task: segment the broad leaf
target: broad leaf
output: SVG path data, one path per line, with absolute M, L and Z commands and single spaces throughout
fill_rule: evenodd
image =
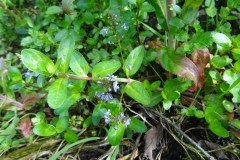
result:
M 127 76 L 128 77 L 135 74 L 138 70 L 140 67 L 142 63 L 145 51 L 143 46 L 139 46 L 137 47 L 133 50 L 131 52 L 128 56 L 124 63 L 123 69 L 125 73 Z
M 121 63 L 118 61 L 113 60 L 109 61 L 106 61 L 100 62 L 95 65 L 92 70 L 92 76 L 93 80 L 96 80 L 103 77 L 108 76 L 106 75 L 115 73 L 121 66 Z
M 129 119 L 131 119 L 130 123 L 128 127 L 130 129 L 136 132 L 143 133 L 147 131 L 147 128 L 145 124 L 140 120 L 136 118 L 132 117 Z
M 76 132 L 72 130 L 68 129 L 67 132 L 64 133 L 64 138 L 67 142 L 72 143 L 77 141 L 78 140 L 78 136 Z
M 164 69 L 165 69 L 170 72 L 170 73 L 175 74 L 184 78 L 187 78 L 193 81 L 195 85 L 190 88 L 189 89 L 190 91 L 194 91 L 201 87 L 200 83 L 199 82 L 200 77 L 200 73 L 196 65 L 188 58 L 184 56 L 180 55 L 176 53 L 170 48 L 162 48 L 160 51 L 160 56 L 159 58 L 160 62 Z
M 48 105 L 53 109 L 59 108 L 63 104 L 67 97 L 67 84 L 68 80 L 63 78 L 58 78 L 60 79 L 55 80 L 55 82 L 50 85 L 52 86 L 50 86 L 47 98 Z
M 80 94 L 78 93 L 69 93 L 67 97 L 63 103 L 57 108 L 54 110 L 55 115 L 56 114 L 59 114 L 64 112 L 68 110 L 73 104 L 75 104 L 80 97 Z
M 63 12 L 62 8 L 58 6 L 51 6 L 47 8 L 46 14 L 50 15 L 54 14 L 58 14 Z
M 21 131 L 25 138 L 29 138 L 31 130 L 31 122 L 29 116 L 27 116 L 25 117 L 21 119 L 20 118 L 19 126 Z
M 232 58 L 231 60 L 228 56 L 221 56 L 221 57 L 218 55 L 214 56 L 211 60 L 211 63 L 215 68 L 220 69 L 229 64 L 232 62 Z
M 58 121 L 57 120 L 56 129 L 57 133 L 60 133 L 66 130 L 68 126 L 69 122 L 69 117 L 67 116 L 62 116 L 64 117 L 60 117 Z
M 209 128 L 212 132 L 218 136 L 222 137 L 226 138 L 224 137 L 229 137 L 229 132 L 222 126 L 220 122 L 216 121 L 212 122 L 214 123 L 210 123 Z
M 223 102 L 222 102 L 225 109 L 229 112 L 233 112 L 234 107 L 233 103 L 227 100 L 223 100 Z
M 56 134 L 56 130 L 54 126 L 45 122 L 43 123 L 42 123 L 34 127 L 33 130 L 34 134 L 38 135 L 39 136 L 51 136 L 55 134 Z
M 118 145 L 121 141 L 123 137 L 124 133 L 124 125 L 120 122 L 118 125 L 110 127 L 109 131 L 108 132 L 108 140 L 111 145 L 114 146 Z
M 34 49 L 23 49 L 21 53 L 21 59 L 24 65 L 30 70 L 34 72 L 48 76 L 50 76 L 54 74 L 56 69 L 55 68 L 54 64 L 51 59 L 42 53 Z
M 125 93 L 132 98 L 138 102 L 144 105 L 149 105 L 150 103 L 150 96 L 146 89 L 144 87 L 142 83 L 137 81 L 134 81 L 126 85 L 125 89 Z
M 228 50 L 231 46 L 231 41 L 225 34 L 217 32 L 211 32 L 212 37 L 214 41 L 217 45 L 217 47 L 219 50 L 219 51 L 223 52 Z
M 57 59 L 57 63 L 56 63 L 60 72 L 65 73 L 68 71 L 70 61 L 75 48 L 75 43 L 74 39 L 70 36 L 67 36 L 61 40 L 59 47 L 57 51 L 58 55 Z
M 72 56 L 71 59 L 70 67 L 73 72 L 79 76 L 87 76 L 87 74 L 89 70 L 89 66 L 86 60 L 82 54 L 78 52 L 75 51 Z

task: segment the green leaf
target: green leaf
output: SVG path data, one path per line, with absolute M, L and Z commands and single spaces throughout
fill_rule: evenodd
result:
M 121 66 L 121 63 L 118 61 L 113 60 L 109 61 L 106 61 L 100 62 L 95 65 L 92 70 L 92 76 L 93 80 L 96 80 L 100 78 L 101 76 L 101 78 L 107 76 L 108 74 L 112 74 L 116 72 Z
M 72 56 L 71 59 L 70 63 L 70 67 L 73 72 L 79 76 L 83 76 L 87 77 L 87 74 L 89 70 L 89 66 L 86 60 L 82 54 L 78 52 L 75 51 Z
M 144 87 L 142 83 L 137 81 L 132 81 L 132 82 L 126 85 L 125 90 L 124 90 L 126 94 L 138 102 L 144 105 L 149 105 L 150 103 L 150 96 L 146 89 Z
M 64 112 L 68 110 L 71 106 L 77 102 L 78 99 L 79 101 L 80 95 L 79 93 L 69 93 L 67 97 L 61 105 L 60 103 L 60 106 L 54 110 L 55 115 L 56 114 L 59 114 Z
M 218 69 L 220 69 L 229 64 L 232 62 L 232 58 L 231 60 L 228 56 L 221 56 L 221 57 L 218 55 L 214 56 L 211 60 L 211 64 Z
M 131 119 L 130 123 L 128 127 L 130 129 L 136 132 L 143 133 L 147 131 L 147 126 L 140 120 L 134 117 L 129 118 Z
M 234 106 L 232 102 L 231 104 L 231 102 L 227 100 L 223 100 L 223 102 L 222 102 L 225 109 L 229 112 L 233 112 Z
M 153 107 L 160 103 L 161 102 L 163 98 L 162 99 L 161 93 L 157 92 L 153 92 L 151 97 L 150 98 L 150 104 L 148 105 L 143 106 L 146 107 Z
M 33 129 L 33 133 L 39 136 L 51 136 L 55 134 L 56 134 L 56 130 L 54 126 L 49 124 L 45 122 L 43 123 L 42 123 L 38 125 L 36 125 Z
M 75 42 L 73 38 L 69 35 L 67 36 L 61 40 L 59 47 L 57 51 L 58 54 L 57 61 L 56 63 L 60 72 L 65 73 L 68 71 L 70 61 L 75 48 Z
M 57 120 L 56 129 L 57 133 L 61 133 L 66 130 L 69 124 L 69 117 L 67 116 L 62 116 L 64 117 L 60 117 L 58 121 Z
M 56 69 L 54 65 L 54 64 L 51 59 L 42 53 L 34 49 L 23 49 L 21 53 L 21 59 L 24 65 L 30 70 L 34 72 L 48 76 L 50 76 L 54 74 Z
M 163 107 L 165 110 L 169 110 L 171 108 L 172 104 L 172 100 L 168 100 L 166 98 L 163 102 Z
M 209 128 L 212 132 L 218 136 L 226 138 L 227 137 L 229 137 L 229 132 L 222 126 L 220 122 L 216 120 L 217 121 L 215 121 L 211 123 L 210 122 Z
M 50 6 L 49 8 L 48 6 L 48 10 L 47 8 L 46 14 L 50 15 L 54 14 L 58 14 L 63 12 L 62 8 L 58 6 Z
M 82 20 L 87 24 L 93 24 L 94 22 L 94 17 L 92 13 L 87 11 L 83 13 L 82 16 Z
M 67 86 L 68 80 L 64 78 L 60 78 L 56 80 L 54 80 L 56 81 L 52 83 L 49 90 L 47 98 L 48 105 L 53 109 L 54 109 L 58 108 L 62 106 L 67 97 Z
M 73 14 L 74 6 L 73 2 L 75 1 L 73 0 L 62 0 L 62 8 L 64 12 L 64 13 L 69 14 Z
M 64 134 L 64 138 L 67 142 L 72 143 L 77 141 L 78 140 L 78 136 L 77 133 L 72 130 L 68 129 Z
M 91 125 L 92 121 L 92 116 L 90 116 L 86 119 L 85 120 L 83 123 L 83 128 L 87 128 Z
M 212 37 L 214 41 L 217 45 L 217 47 L 219 50 L 219 51 L 223 52 L 228 50 L 231 46 L 231 41 L 225 34 L 217 32 L 211 32 Z
M 231 125 L 236 128 L 240 130 L 240 120 L 236 119 L 235 119 L 231 121 L 230 124 Z
M 223 76 L 223 80 L 227 82 L 230 86 L 226 91 L 224 91 L 223 95 L 229 93 L 229 92 L 233 95 L 232 102 L 236 103 L 240 103 L 240 73 L 235 73 L 230 70 L 225 70 Z
M 161 93 L 163 98 L 169 100 L 175 100 L 179 98 L 180 97 L 180 93 L 181 93 L 186 90 L 192 85 L 191 82 L 192 81 L 186 80 L 186 81 L 175 78 L 176 79 L 170 79 L 165 81 L 164 86 L 162 93 Z
M 137 47 L 133 50 L 131 52 L 128 56 L 124 63 L 123 69 L 125 73 L 127 76 L 128 77 L 134 75 L 139 69 L 142 63 L 145 51 L 143 46 L 139 46 Z
M 124 133 L 124 125 L 120 122 L 118 125 L 110 127 L 109 131 L 108 132 L 108 140 L 111 145 L 114 146 L 118 145 L 121 141 L 123 137 Z
M 195 114 L 195 117 L 200 118 L 204 118 L 205 117 L 204 112 L 200 110 L 196 110 L 194 114 Z

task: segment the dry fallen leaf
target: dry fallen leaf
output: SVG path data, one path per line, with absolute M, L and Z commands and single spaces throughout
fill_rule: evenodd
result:
M 144 155 L 148 157 L 150 159 L 148 160 L 153 160 L 152 152 L 157 146 L 160 142 L 160 141 L 163 137 L 163 131 L 162 126 L 158 125 L 157 127 L 153 127 L 145 134 L 144 138 L 145 142 Z
M 216 156 L 218 158 L 224 160 L 229 160 L 229 159 L 224 153 L 221 149 L 219 145 L 215 143 L 204 140 L 201 140 L 197 143 L 201 145 L 199 146 L 207 146 L 208 148 L 212 150 L 216 150 L 217 151 L 213 152 Z
M 29 138 L 31 130 L 31 121 L 29 117 L 30 116 L 25 116 L 27 117 L 22 118 L 19 123 L 20 130 L 21 130 L 23 135 L 24 135 L 25 138 Z

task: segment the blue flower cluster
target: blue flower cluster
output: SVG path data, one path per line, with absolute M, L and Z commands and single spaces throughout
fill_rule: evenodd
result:
M 117 119 L 115 119 L 117 118 L 111 117 L 111 112 L 112 111 L 108 110 L 107 111 L 104 115 L 104 119 L 106 124 L 109 124 L 111 122 L 115 122 L 118 124 L 121 122 L 123 122 L 125 128 L 128 128 L 126 127 L 130 124 L 131 120 L 131 119 L 126 117 L 123 112 L 119 115 Z M 115 125 L 114 128 L 116 130 L 118 129 L 117 125 Z M 115 121 L 117 120 L 117 122 Z
M 108 93 L 96 93 L 96 97 L 97 97 L 103 100 L 103 101 L 107 101 L 113 99 L 113 98 L 112 94 L 107 92 Z M 118 82 L 116 81 L 114 81 L 112 85 L 113 91 L 116 92 L 117 92 L 120 87 L 119 86 Z M 108 80 L 108 84 L 112 79 L 117 78 L 117 76 L 111 75 L 109 73 L 107 80 Z M 100 84 L 104 85 L 105 83 L 101 81 L 97 81 L 98 84 Z M 110 93 L 112 89 L 111 88 L 110 86 L 108 89 L 108 90 Z

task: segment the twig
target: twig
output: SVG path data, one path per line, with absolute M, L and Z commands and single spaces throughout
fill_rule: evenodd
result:
M 85 80 L 89 81 L 93 80 L 92 77 L 85 77 L 79 76 L 68 74 L 62 74 L 60 73 L 56 75 L 58 76 L 58 77 L 71 79 L 80 80 Z M 125 83 L 129 83 L 135 80 L 128 78 L 113 78 L 109 80 L 111 81 L 115 81 Z M 108 77 L 104 77 L 103 80 L 106 79 L 107 81 Z
M 169 119 L 163 115 L 155 111 L 148 109 L 146 109 L 153 113 L 159 116 L 165 121 L 176 129 L 179 133 L 183 135 L 183 137 L 184 137 L 191 143 L 199 150 L 210 160 L 217 160 L 213 157 L 206 151 L 200 146 L 192 139 L 186 134 L 177 126 Z
M 1 95 L 0 94 L 0 99 L 4 101 L 4 102 L 11 103 L 11 104 L 20 108 L 24 108 L 24 104 L 21 103 L 17 101 L 11 99 L 5 96 Z

